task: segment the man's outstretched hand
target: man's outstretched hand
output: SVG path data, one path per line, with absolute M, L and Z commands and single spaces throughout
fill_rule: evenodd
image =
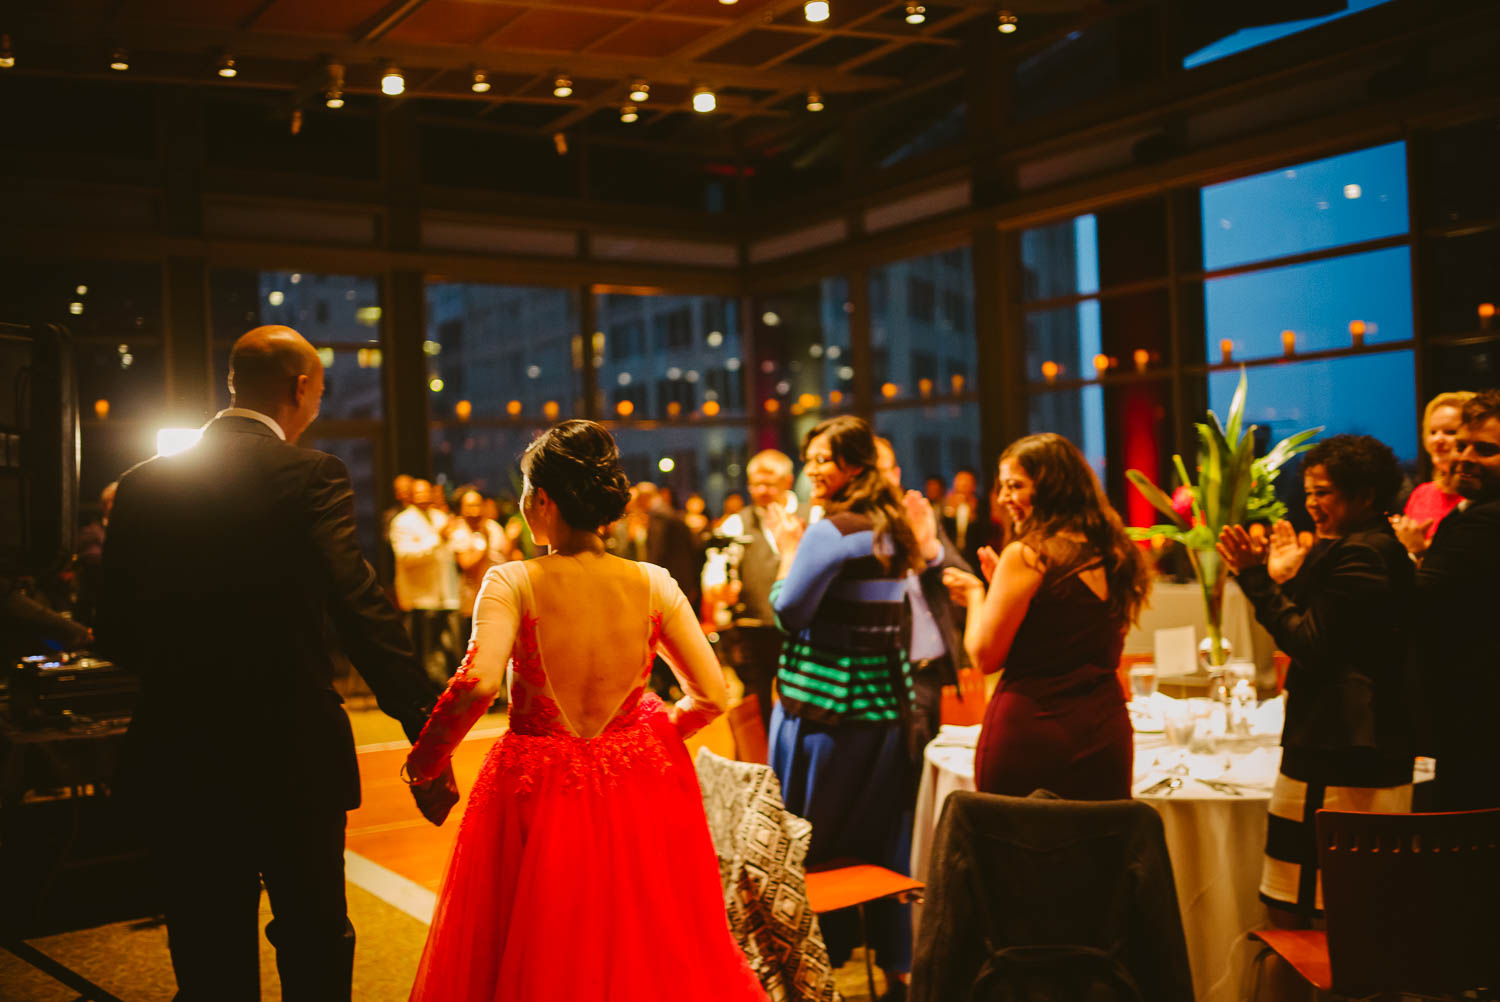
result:
M 442 826 L 451 809 L 461 799 L 450 761 L 441 774 L 429 782 L 420 784 L 411 784 L 410 788 L 415 801 L 423 816 L 435 825 Z

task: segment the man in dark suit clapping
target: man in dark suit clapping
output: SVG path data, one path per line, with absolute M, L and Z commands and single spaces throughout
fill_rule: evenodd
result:
M 346 912 L 343 854 L 345 812 L 360 803 L 359 779 L 350 725 L 335 691 L 323 624 L 331 617 L 348 655 L 382 706 L 415 740 L 440 690 L 419 668 L 402 624 L 357 545 L 352 486 L 338 458 L 293 445 L 317 415 L 323 387 L 322 367 L 312 346 L 289 327 L 260 327 L 239 338 L 230 355 L 231 406 L 206 426 L 200 443 L 182 453 L 147 460 L 121 478 L 104 551 L 99 639 L 110 656 L 142 678 L 142 698 L 129 733 L 120 787 L 139 809 L 158 872 L 180 1000 L 258 1000 L 258 903 L 263 880 L 275 916 L 267 928 L 287 1001 L 350 998 L 354 939 Z M 414 791 L 425 814 L 440 818 L 458 797 L 450 774 Z
M 1421 557 L 1416 582 L 1418 608 L 1414 631 L 1417 662 L 1431 696 L 1432 730 L 1436 741 L 1438 810 L 1500 809 L 1500 741 L 1494 734 L 1495 707 L 1500 704 L 1500 632 L 1493 622 L 1500 605 L 1500 389 L 1478 393 L 1464 405 L 1456 444 L 1455 481 L 1465 501 L 1442 521 L 1429 547 Z

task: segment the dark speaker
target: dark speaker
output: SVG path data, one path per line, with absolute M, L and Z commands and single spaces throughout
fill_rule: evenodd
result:
M 62 326 L 51 324 L 24 325 L 0 323 L 0 574 L 38 574 L 55 567 L 74 550 L 78 514 L 79 422 L 74 352 L 71 337 Z

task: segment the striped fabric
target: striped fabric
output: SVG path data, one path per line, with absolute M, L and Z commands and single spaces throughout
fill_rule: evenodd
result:
M 827 722 L 842 720 L 863 720 L 894 723 L 900 720 L 902 702 L 911 700 L 912 686 L 908 663 L 901 650 L 881 654 L 853 655 L 825 649 L 793 639 L 784 644 L 778 678 L 779 692 L 792 715 Z
M 1387 787 L 1361 787 L 1328 785 L 1304 782 L 1279 773 L 1270 799 L 1266 849 L 1259 895 L 1267 904 L 1309 915 L 1320 915 L 1323 908 L 1321 880 L 1317 867 L 1316 813 L 1319 809 L 1388 813 L 1405 813 L 1411 810 L 1413 783 Z

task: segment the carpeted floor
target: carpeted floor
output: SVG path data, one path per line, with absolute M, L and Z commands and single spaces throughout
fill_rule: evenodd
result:
M 165 926 L 153 920 L 112 924 L 29 940 L 25 944 L 124 1002 L 169 1002 L 175 989 L 166 942 Z M 407 998 L 426 935 L 426 924 L 351 882 L 348 887 L 349 912 L 357 933 L 353 996 L 356 1002 L 404 1002 Z M 86 996 L 0 947 L 0 1000 L 7 1002 L 77 1002 Z M 358 745 L 374 745 L 405 741 L 398 724 L 376 710 L 352 707 L 350 715 Z M 862 953 L 858 952 L 838 974 L 839 989 L 850 1002 L 869 1002 Z M 262 1000 L 278 1002 L 280 993 L 272 948 L 261 936 Z M 271 918 L 266 897 L 262 897 L 261 927 Z M 481 727 L 503 725 L 503 715 L 497 714 Z M 885 987 L 877 971 L 879 989 Z

